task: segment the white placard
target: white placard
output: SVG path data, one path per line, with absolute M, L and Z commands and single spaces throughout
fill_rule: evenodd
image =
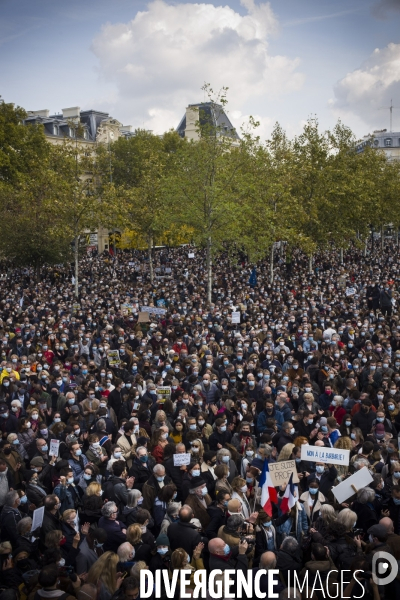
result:
M 173 457 L 174 466 L 180 466 L 189 465 L 191 461 L 191 454 L 187 453 L 182 453 L 180 454 L 174 454 Z
M 188 258 L 194 258 L 195 256 L 195 254 L 193 253 L 188 253 Z
M 332 448 L 311 446 L 307 444 L 303 444 L 301 447 L 301 459 L 305 461 L 314 462 L 320 462 L 328 464 L 334 464 L 348 466 L 350 457 L 350 450 Z
M 290 477 L 293 473 L 293 483 L 298 483 L 299 481 L 297 473 L 295 460 L 290 460 L 288 461 L 280 461 L 273 463 L 269 463 L 269 469 L 271 477 L 272 482 L 274 486 L 279 486 L 289 482 Z
M 59 451 L 60 442 L 59 440 L 51 439 L 50 442 L 49 456 L 51 456 L 58 457 Z
M 231 313 L 232 320 L 232 324 L 236 323 L 240 323 L 240 311 L 236 311 Z
M 141 312 L 146 312 L 158 315 L 163 315 L 167 313 L 166 309 L 162 308 L 147 306 L 141 306 Z
M 364 467 L 358 471 L 354 474 L 336 486 L 332 488 L 332 492 L 339 503 L 345 502 L 348 498 L 357 493 L 357 491 L 369 485 L 373 480 L 373 478 L 370 473 L 367 467 Z
M 44 514 L 44 510 L 45 510 L 44 506 L 39 508 L 38 508 L 33 511 L 33 517 L 31 531 L 35 531 L 37 528 L 42 526 Z

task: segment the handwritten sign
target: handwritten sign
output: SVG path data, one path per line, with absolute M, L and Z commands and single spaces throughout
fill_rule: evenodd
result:
M 138 323 L 145 323 L 150 321 L 150 317 L 148 312 L 139 312 L 138 319 Z
M 305 461 L 314 462 L 318 462 L 348 466 L 350 457 L 350 450 L 332 448 L 311 446 L 304 443 L 301 447 L 301 459 Z
M 240 311 L 233 311 L 231 317 L 232 315 L 232 324 L 236 323 L 240 323 Z
M 332 488 L 332 492 L 339 503 L 345 502 L 349 498 L 353 495 L 357 493 L 357 491 L 369 485 L 373 480 L 373 478 L 370 473 L 367 467 L 364 467 L 358 471 L 354 474 L 343 481 L 335 487 Z
M 190 464 L 191 458 L 191 454 L 187 453 L 183 453 L 179 454 L 174 454 L 173 456 L 173 460 L 174 466 L 186 466 Z
M 49 456 L 51 456 L 58 457 L 59 451 L 60 442 L 59 440 L 51 439 L 50 442 Z
M 299 481 L 297 473 L 295 460 L 290 460 L 288 461 L 279 461 L 275 463 L 269 463 L 269 469 L 272 481 L 274 486 L 280 486 L 288 482 L 293 472 L 293 483 L 298 483 Z

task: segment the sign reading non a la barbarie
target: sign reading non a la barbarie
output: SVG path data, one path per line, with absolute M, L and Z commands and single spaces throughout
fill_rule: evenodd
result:
M 299 481 L 297 473 L 295 460 L 289 460 L 287 461 L 279 461 L 275 463 L 269 463 L 269 469 L 272 482 L 274 486 L 280 486 L 288 482 L 293 472 L 293 483 L 298 483 Z
M 301 457 L 302 461 L 316 462 L 320 462 L 328 464 L 335 464 L 347 466 L 349 465 L 350 455 L 350 450 L 312 446 L 304 443 L 301 447 Z

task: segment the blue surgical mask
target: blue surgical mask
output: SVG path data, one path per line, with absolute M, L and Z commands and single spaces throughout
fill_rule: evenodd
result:
M 221 426 L 220 429 L 221 432 L 225 432 L 226 430 L 226 426 Z
M 75 454 L 76 456 L 80 456 L 82 454 L 82 450 L 79 448 L 80 449 L 76 450 Z
M 230 553 L 230 548 L 228 544 L 226 544 L 224 548 L 224 553 L 225 555 L 229 555 Z
M 21 497 L 20 500 L 22 504 L 25 504 L 27 501 L 28 500 L 26 495 L 25 495 Z
M 296 457 L 295 459 L 296 463 L 299 463 L 303 460 L 299 457 Z
M 267 522 L 263 523 L 263 526 L 266 527 L 271 527 L 272 525 L 272 521 Z
M 393 501 L 395 505 L 400 505 L 400 499 L 394 498 L 393 497 Z
M 316 467 L 316 472 L 319 473 L 323 473 L 324 471 L 324 466 L 319 465 L 317 466 Z
M 42 446 L 41 450 L 44 452 L 47 452 L 48 451 L 48 447 L 47 444 L 43 446 Z
M 321 430 L 323 433 L 327 433 L 328 431 L 328 427 L 324 425 L 321 426 Z
M 86 472 L 83 476 L 83 477 L 86 481 L 90 480 L 92 476 L 90 474 L 86 474 Z
M 140 456 L 139 459 L 141 462 L 146 463 L 148 462 L 148 456 L 146 455 L 142 455 L 144 456 Z
M 309 492 L 313 495 L 317 494 L 318 492 L 318 488 L 309 488 Z
M 194 469 L 196 470 L 192 470 L 192 475 L 193 477 L 197 477 L 200 476 L 200 469 Z
M 377 417 L 376 420 L 381 423 L 384 421 L 384 418 L 380 417 Z
M 157 553 L 161 554 L 159 555 L 164 555 L 168 552 L 168 548 L 164 548 L 166 547 L 162 548 L 157 548 Z

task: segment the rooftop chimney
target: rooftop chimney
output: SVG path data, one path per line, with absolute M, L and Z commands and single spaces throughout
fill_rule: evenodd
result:
M 31 111 L 30 110 L 30 114 L 38 116 L 40 116 L 48 118 L 49 116 L 50 111 L 47 109 L 41 109 L 43 110 Z
M 63 118 L 71 120 L 75 122 L 79 122 L 80 120 L 80 107 L 71 107 L 69 108 L 63 108 L 62 110 Z

